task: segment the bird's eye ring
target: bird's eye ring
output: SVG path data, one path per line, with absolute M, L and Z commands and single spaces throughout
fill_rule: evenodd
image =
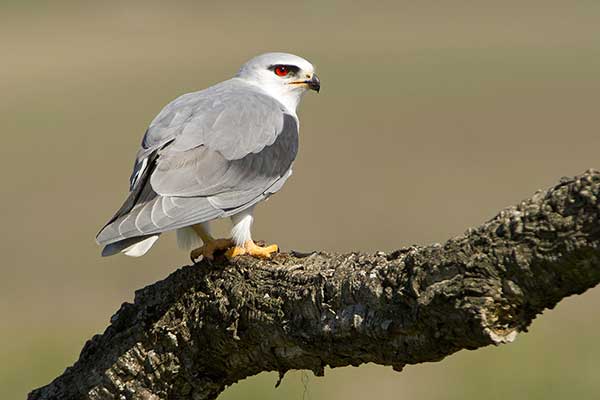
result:
M 276 66 L 274 69 L 275 74 L 280 77 L 284 77 L 288 75 L 289 73 L 290 72 L 288 67 L 284 65 L 278 65 L 280 66 Z

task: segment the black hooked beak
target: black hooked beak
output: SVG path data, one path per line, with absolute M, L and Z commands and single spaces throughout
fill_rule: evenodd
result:
M 309 89 L 316 91 L 318 94 L 320 90 L 320 81 L 317 75 L 315 74 L 313 74 L 312 78 L 309 80 L 307 80 L 303 83 L 305 83 L 308 85 Z

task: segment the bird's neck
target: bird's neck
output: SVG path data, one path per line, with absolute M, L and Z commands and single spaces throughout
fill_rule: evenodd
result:
M 301 87 L 286 86 L 278 84 L 277 85 L 261 84 L 260 85 L 250 81 L 245 81 L 248 83 L 258 88 L 281 103 L 291 115 L 296 116 L 297 114 L 297 109 L 302 98 L 306 91 Z
M 304 90 L 282 90 L 281 86 L 271 87 L 268 86 L 263 89 L 274 98 L 284 105 L 291 114 L 295 116 L 299 105 L 305 92 Z

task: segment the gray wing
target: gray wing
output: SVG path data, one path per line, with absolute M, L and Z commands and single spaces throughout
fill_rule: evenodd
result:
M 298 148 L 298 126 L 296 117 L 286 113 L 285 108 L 273 98 L 242 82 L 230 80 L 206 90 L 182 96 L 165 107 L 148 128 L 137 156 L 130 182 L 130 194 L 124 204 L 97 236 L 99 244 L 109 244 L 132 237 L 154 234 L 234 214 L 253 205 L 279 190 L 291 173 L 291 167 Z

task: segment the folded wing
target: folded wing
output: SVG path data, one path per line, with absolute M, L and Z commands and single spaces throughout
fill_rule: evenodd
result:
M 298 125 L 296 117 L 288 114 L 282 105 L 253 86 L 234 79 L 202 91 L 182 96 L 165 107 L 148 128 L 137 156 L 130 182 L 130 194 L 121 208 L 97 236 L 99 244 L 110 244 L 133 237 L 151 235 L 233 214 L 253 205 L 279 190 L 291 173 L 291 167 L 297 153 L 298 139 Z

